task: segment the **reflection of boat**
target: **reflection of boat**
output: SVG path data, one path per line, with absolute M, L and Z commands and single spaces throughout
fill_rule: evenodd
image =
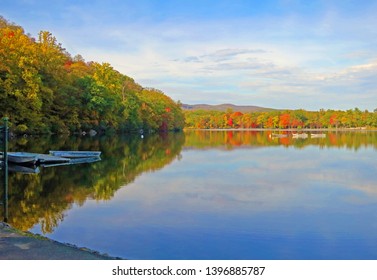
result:
M 292 133 L 292 137 L 295 138 L 304 138 L 302 139 L 308 138 L 308 134 L 306 133 Z
M 50 153 L 51 155 L 65 158 L 91 158 L 100 157 L 101 153 L 100 151 L 50 151 Z
M 33 165 L 29 166 L 25 166 L 16 164 L 9 164 L 8 167 L 9 172 L 15 172 L 19 173 L 30 174 L 39 173 L 40 171 L 39 167 L 37 167 Z
M 322 133 L 311 133 L 311 138 L 325 138 L 326 136 L 326 134 Z

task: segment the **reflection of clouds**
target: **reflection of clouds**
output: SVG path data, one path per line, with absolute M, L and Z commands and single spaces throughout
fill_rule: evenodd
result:
M 356 154 L 343 150 L 328 154 L 315 148 L 309 148 L 303 150 L 283 149 L 237 150 L 230 153 L 216 150 L 202 151 L 185 151 L 183 155 L 183 161 L 175 163 L 168 169 L 151 176 L 146 175 L 135 183 L 136 186 L 126 186 L 125 198 L 132 197 L 142 205 L 163 211 L 167 207 L 189 212 L 207 212 L 232 214 L 249 215 L 263 211 L 289 210 L 298 207 L 309 210 L 327 206 L 329 202 L 329 193 L 337 193 L 337 196 L 330 196 L 334 203 L 347 201 L 351 203 L 348 197 L 356 191 L 366 196 L 375 195 L 377 191 L 373 187 L 373 183 L 376 179 L 376 172 L 372 169 L 367 172 L 357 172 L 358 161 Z M 353 162 L 349 163 L 349 156 L 353 156 Z
M 212 257 L 219 257 L 215 252 L 227 253 L 237 259 L 243 251 L 245 257 L 259 256 L 270 249 L 268 257 L 301 259 L 310 256 L 321 258 L 362 258 L 366 256 L 366 248 L 376 248 L 375 236 L 377 205 L 373 183 L 377 178 L 376 166 L 372 148 L 361 149 L 356 152 L 345 149 L 321 149 L 317 147 L 309 147 L 299 150 L 293 148 L 275 147 L 226 151 L 216 149 L 198 150 L 186 150 L 182 152 L 182 160 L 173 162 L 169 167 L 153 173 L 144 173 L 133 182 L 118 190 L 113 199 L 102 203 L 88 202 L 83 209 L 78 209 L 73 221 L 70 214 L 64 223 L 76 222 L 75 227 L 81 228 L 82 219 L 91 221 L 86 239 L 91 239 L 94 231 L 110 238 L 125 254 L 139 256 L 145 254 L 146 258 L 151 258 L 150 248 L 159 248 L 159 252 L 164 252 L 169 248 L 174 251 L 166 254 L 174 258 L 183 251 L 186 258 L 190 254 L 203 257 L 198 251 L 203 247 L 211 251 Z M 94 244 L 103 243 L 105 239 L 97 239 Z M 234 248 L 234 253 L 228 253 L 228 248 Z M 369 254 L 375 256 L 375 251 Z
M 277 211 L 290 211 L 299 207 L 305 211 L 328 207 L 329 200 L 327 191 L 332 192 L 339 192 L 339 197 L 331 197 L 335 204 L 349 199 L 350 194 L 354 191 L 367 191 L 360 188 L 360 178 L 349 172 L 347 176 L 339 176 L 339 168 L 326 169 L 322 166 L 324 161 L 329 160 L 320 156 L 316 156 L 318 149 L 293 150 L 273 149 L 272 153 L 267 150 L 244 150 L 228 152 L 218 151 L 209 151 L 203 152 L 191 151 L 183 153 L 183 161 L 174 163 L 168 168 L 154 174 L 146 174 L 121 191 L 125 200 L 137 201 L 143 209 L 144 215 L 158 216 L 161 212 L 178 211 L 189 216 L 201 213 L 210 213 L 228 216 L 236 215 L 247 216 L 252 216 L 262 212 Z M 369 190 L 374 190 L 370 185 Z

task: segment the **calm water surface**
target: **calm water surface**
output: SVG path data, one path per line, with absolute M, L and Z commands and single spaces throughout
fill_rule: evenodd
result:
M 327 133 L 325 138 L 294 139 L 291 135 L 281 138 L 271 137 L 271 132 L 201 131 L 190 131 L 183 134 L 154 135 L 143 138 L 129 137 L 30 139 L 19 139 L 10 146 L 14 150 L 45 152 L 51 149 L 102 150 L 102 161 L 90 164 L 42 168 L 35 174 L 9 173 L 9 223 L 18 228 L 41 234 L 53 239 L 129 259 L 377 259 L 377 132 L 349 132 Z

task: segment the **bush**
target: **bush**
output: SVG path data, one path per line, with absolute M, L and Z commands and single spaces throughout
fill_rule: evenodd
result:
M 26 125 L 22 124 L 21 124 L 17 126 L 15 130 L 16 134 L 20 134 L 25 133 L 28 131 L 28 127 Z

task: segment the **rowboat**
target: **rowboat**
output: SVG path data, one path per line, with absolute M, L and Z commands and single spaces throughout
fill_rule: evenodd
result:
M 17 164 L 28 164 L 33 165 L 37 163 L 38 159 L 38 158 L 37 154 L 26 153 L 22 152 L 9 152 L 7 153 L 8 157 L 8 162 L 11 162 Z
M 49 151 L 49 153 L 53 156 L 61 157 L 66 158 L 85 158 L 100 157 L 101 153 L 100 151 Z
M 38 162 L 39 163 L 58 163 L 69 162 L 69 159 L 67 158 L 60 157 L 51 155 L 43 154 L 37 154 Z
M 101 152 L 95 151 L 50 151 L 50 154 L 43 154 L 24 152 L 8 152 L 7 155 L 9 163 L 20 165 L 24 165 L 49 164 L 74 164 L 88 162 L 93 162 L 97 160 L 92 161 L 89 159 L 100 159 Z M 0 153 L 0 158 L 3 159 L 3 153 Z
M 66 158 L 49 155 L 43 154 L 24 152 L 8 152 L 8 162 L 11 163 L 22 165 L 33 165 L 41 163 L 58 163 L 69 162 L 70 159 Z
M 52 167 L 69 165 L 80 164 L 89 163 L 93 163 L 101 160 L 101 158 L 99 157 L 88 157 L 86 158 L 72 158 L 67 160 L 69 160 L 68 162 L 54 163 L 42 163 L 41 166 L 44 167 Z

